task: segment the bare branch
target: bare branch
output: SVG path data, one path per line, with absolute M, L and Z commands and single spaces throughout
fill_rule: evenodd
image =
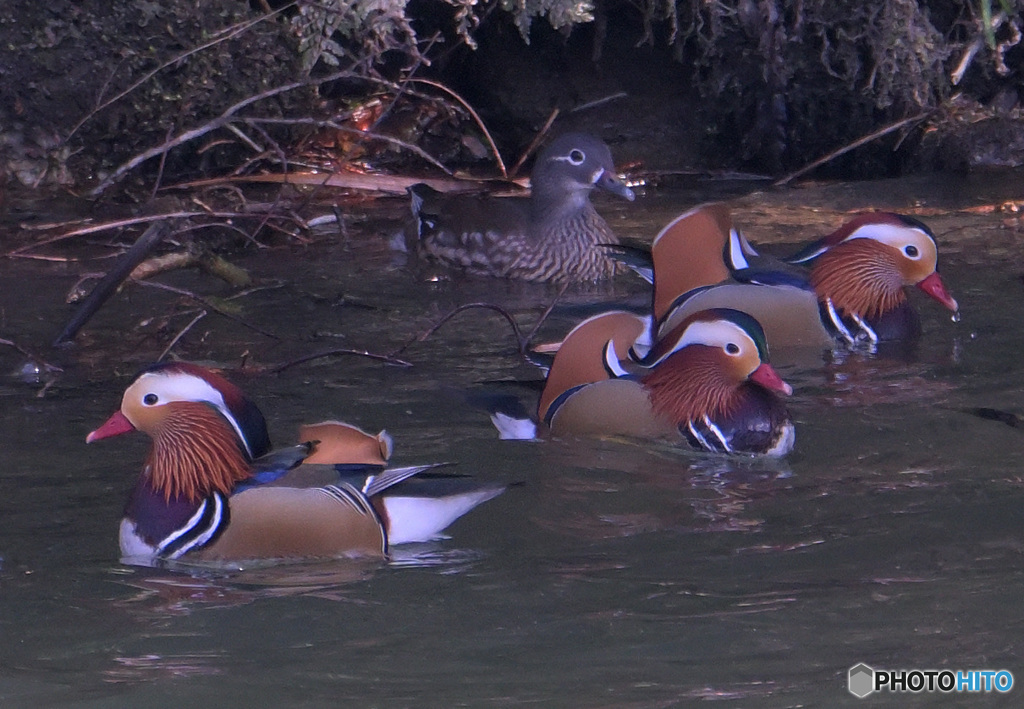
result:
M 280 341 L 282 338 L 270 332 L 248 322 L 220 308 L 205 298 L 193 292 L 158 282 L 146 281 L 131 281 L 136 284 L 168 291 L 186 297 L 195 301 L 210 310 L 245 327 L 272 339 Z
M 773 186 L 782 186 L 807 173 L 854 149 L 906 126 L 921 122 L 933 114 L 933 109 L 919 114 L 891 123 L 836 150 L 829 153 L 798 170 L 784 176 L 773 182 Z
M 517 342 L 517 348 L 522 355 L 525 351 L 527 341 L 523 336 L 520 328 L 513 315 L 508 311 L 500 306 L 491 303 L 475 302 L 462 305 L 449 312 L 424 332 L 410 340 L 392 352 L 387 356 L 396 357 L 414 344 L 425 341 L 447 322 L 460 313 L 472 309 L 484 309 L 493 311 L 499 314 L 510 324 Z
M 174 337 L 161 354 L 157 357 L 155 361 L 158 362 L 162 361 L 176 345 L 185 334 L 198 322 L 208 314 L 207 310 L 202 310 L 181 330 Z

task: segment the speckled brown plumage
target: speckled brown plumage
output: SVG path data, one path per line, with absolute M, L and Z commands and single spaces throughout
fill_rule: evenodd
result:
M 597 186 L 628 199 L 634 198 L 632 192 L 616 178 L 610 152 L 601 140 L 585 134 L 567 134 L 558 138 L 539 156 L 532 175 L 531 197 L 499 198 L 441 194 L 421 184 L 410 188 L 416 225 L 416 250 L 425 257 L 476 275 L 535 281 L 595 281 L 609 278 L 621 269 L 601 245 L 618 243 L 617 237 L 589 201 L 589 192 Z

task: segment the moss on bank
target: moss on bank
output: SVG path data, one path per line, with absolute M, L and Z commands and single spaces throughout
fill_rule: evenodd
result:
M 0 177 L 30 185 L 93 183 L 137 155 L 204 125 L 211 128 L 126 170 L 121 189 L 149 188 L 156 176 L 191 176 L 228 171 L 259 160 L 280 161 L 295 146 L 317 132 L 312 122 L 352 120 L 371 97 L 382 107 L 371 118 L 392 120 L 384 129 L 405 143 L 433 142 L 428 149 L 445 161 L 480 157 L 477 145 L 462 146 L 458 138 L 474 130 L 467 113 L 449 100 L 442 111 L 435 99 L 419 98 L 405 80 L 415 74 L 457 87 L 496 130 L 499 145 L 521 147 L 554 107 L 564 110 L 559 122 L 602 131 L 623 142 L 647 143 L 652 157 L 691 168 L 694 161 L 775 173 L 794 168 L 896 119 L 927 113 L 927 120 L 829 165 L 838 175 L 891 174 L 899 169 L 1019 163 L 1023 154 L 1021 103 L 1020 0 L 804 0 L 800 3 L 784 0 L 645 0 L 636 4 L 557 0 L 504 1 L 496 5 L 476 5 L 463 0 L 334 0 L 293 4 L 232 0 L 131 0 L 122 3 L 10 0 L 0 7 Z M 565 117 L 567 110 L 622 90 L 628 97 L 586 117 Z M 345 69 L 347 80 L 271 90 Z M 236 119 L 283 118 L 293 122 L 242 126 Z M 226 120 L 210 126 L 231 107 L 249 101 Z M 406 109 L 419 101 L 435 106 L 428 111 Z M 983 32 L 983 18 L 989 16 L 991 33 Z

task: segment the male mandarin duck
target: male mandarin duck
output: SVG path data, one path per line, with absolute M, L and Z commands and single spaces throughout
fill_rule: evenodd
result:
M 722 204 L 703 205 L 676 218 L 656 235 L 651 252 L 654 275 L 654 313 L 658 333 L 666 333 L 695 311 L 725 306 L 747 312 L 762 324 L 772 347 L 849 345 L 874 347 L 878 342 L 913 338 L 920 334 L 920 320 L 907 298 L 905 287 L 914 285 L 947 308 L 957 313 L 958 303 L 950 296 L 936 270 L 937 250 L 934 234 L 921 221 L 901 215 L 881 212 L 861 215 L 781 262 L 760 256 L 733 225 L 728 209 Z
M 264 416 L 252 401 L 225 378 L 197 365 L 186 363 L 162 363 L 141 372 L 125 391 L 120 409 L 87 437 L 87 443 L 136 430 L 149 434 L 153 444 L 139 480 L 129 498 L 120 527 L 120 548 L 127 562 L 150 563 L 163 560 L 235 561 L 256 559 L 357 556 L 387 556 L 390 545 L 434 539 L 458 517 L 504 490 L 500 485 L 465 485 L 466 481 L 408 480 L 431 466 L 385 469 L 392 443 L 386 433 L 373 436 L 345 423 L 327 422 L 302 429 L 303 445 L 272 453 Z
M 458 267 L 472 274 L 535 281 L 593 281 L 610 277 L 617 271 L 617 264 L 600 245 L 618 243 L 616 236 L 590 203 L 589 194 L 596 186 L 631 201 L 635 194 L 617 178 L 609 147 L 597 138 L 583 133 L 567 133 L 555 139 L 539 155 L 531 175 L 530 197 L 498 198 L 458 195 L 444 195 L 421 183 L 409 188 L 415 220 L 418 252 L 446 265 Z
M 768 362 L 767 348 L 761 327 L 750 315 L 731 309 L 713 309 L 692 314 L 658 341 L 647 356 L 644 369 L 626 370 L 634 342 L 647 336 L 648 320 L 624 311 L 610 311 L 585 320 L 569 333 L 554 357 L 538 407 L 538 419 L 555 435 L 617 435 L 684 442 L 694 449 L 715 452 L 783 456 L 793 448 L 795 432 L 791 417 L 776 395 L 793 392 Z M 510 419 L 499 414 L 493 417 L 500 431 L 508 434 Z

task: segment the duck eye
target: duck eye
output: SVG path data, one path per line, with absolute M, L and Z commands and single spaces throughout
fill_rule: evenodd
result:
M 586 157 L 583 151 L 577 149 L 573 149 L 568 156 L 570 163 L 574 165 L 579 165 L 583 163 Z
M 733 343 L 729 343 L 725 346 L 725 350 L 728 354 L 733 355 L 739 354 L 741 348 L 737 344 Z
M 919 250 L 916 246 L 912 245 L 907 245 L 904 249 L 904 253 L 911 258 L 917 258 L 919 255 Z
M 153 406 L 157 404 L 159 400 L 158 396 L 153 393 L 148 393 L 143 397 L 142 401 L 144 405 L 149 406 Z

